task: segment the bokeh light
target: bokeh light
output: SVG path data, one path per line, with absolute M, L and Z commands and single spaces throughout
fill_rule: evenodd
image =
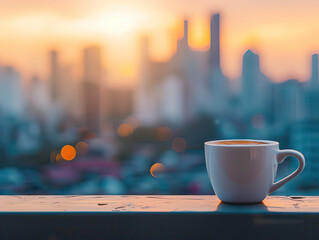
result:
M 76 155 L 76 151 L 74 147 L 70 145 L 65 145 L 61 150 L 61 154 L 62 158 L 68 161 L 70 161 L 74 159 Z
M 176 137 L 172 142 L 172 149 L 177 152 L 182 152 L 186 150 L 186 146 L 187 146 L 185 139 L 180 137 Z
M 50 160 L 52 163 L 56 162 L 58 153 L 59 152 L 55 150 L 51 152 L 50 156 Z
M 80 142 L 78 142 L 75 146 L 76 152 L 80 154 L 84 154 L 88 153 L 89 149 L 88 144 L 86 142 L 82 141 Z
M 159 141 L 168 141 L 173 137 L 173 133 L 171 129 L 168 127 L 160 127 L 158 128 L 157 129 L 157 137 Z
M 63 159 L 60 153 L 59 152 L 56 156 L 56 162 L 62 161 Z
M 129 136 L 133 134 L 133 127 L 131 125 L 124 123 L 120 125 L 117 132 L 119 133 L 117 134 L 121 137 L 125 137 Z
M 156 163 L 152 165 L 150 169 L 150 172 L 153 177 L 156 178 L 158 177 L 158 173 L 159 174 L 165 170 L 165 166 L 163 164 L 159 163 Z

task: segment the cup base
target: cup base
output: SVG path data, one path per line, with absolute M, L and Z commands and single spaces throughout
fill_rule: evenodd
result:
M 230 205 L 254 205 L 262 203 L 262 201 L 254 202 L 234 202 L 222 201 L 222 203 Z

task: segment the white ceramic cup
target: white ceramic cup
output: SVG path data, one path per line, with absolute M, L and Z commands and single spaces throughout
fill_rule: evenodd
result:
M 302 172 L 305 165 L 305 161 L 304 157 L 301 153 L 294 150 L 279 150 L 279 143 L 274 141 L 243 139 L 236 139 L 232 140 L 226 140 L 210 141 L 205 143 L 205 156 L 208 175 L 213 188 L 219 199 L 224 202 L 235 203 L 255 203 L 263 201 L 268 194 L 276 190 L 289 181 L 294 178 Z M 295 171 L 286 177 L 275 183 L 274 182 L 277 171 L 277 166 L 285 160 L 289 156 L 294 156 L 299 162 L 299 166 Z M 226 141 L 248 141 L 261 142 L 265 144 L 237 144 L 233 145 L 217 144 Z

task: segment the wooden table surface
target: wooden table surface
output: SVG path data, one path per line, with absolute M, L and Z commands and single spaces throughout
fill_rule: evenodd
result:
M 70 195 L 33 195 L 29 196 L 23 195 L 10 195 L 8 196 L 0 196 L 0 214 L 7 213 L 47 212 L 64 213 L 88 213 L 92 212 L 97 213 L 127 213 L 132 212 L 169 213 L 180 212 L 185 213 L 189 212 L 206 213 L 289 213 L 319 213 L 319 197 L 312 197 L 292 196 L 288 197 L 280 196 L 268 196 L 261 204 L 247 205 L 235 205 L 223 204 L 216 196 L 204 195 L 150 195 L 146 196 L 138 195 L 84 195 L 80 196 Z
M 50 239 L 54 240 L 63 239 L 125 239 L 158 240 L 166 239 L 171 240 L 190 239 L 268 239 L 319 239 L 319 197 L 311 197 L 293 196 L 289 197 L 277 196 L 271 196 L 265 199 L 262 203 L 254 205 L 230 205 L 221 203 L 216 196 L 177 196 L 159 195 L 137 196 L 87 196 L 30 196 L 21 195 L 17 196 L 0 196 L 0 239 Z

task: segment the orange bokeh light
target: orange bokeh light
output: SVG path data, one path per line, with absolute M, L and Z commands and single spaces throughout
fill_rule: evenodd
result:
M 50 155 L 50 160 L 53 164 L 56 160 L 57 162 L 57 158 L 58 152 L 57 151 L 52 151 Z
M 76 155 L 76 151 L 74 147 L 70 145 L 65 145 L 61 150 L 61 154 L 62 158 L 68 161 L 70 161 L 74 159 Z
M 56 156 L 56 161 L 58 162 L 62 160 L 63 160 L 63 159 L 60 153 L 59 152 Z
M 172 149 L 177 152 L 182 152 L 186 150 L 186 146 L 187 146 L 185 139 L 180 137 L 176 137 L 178 138 L 174 138 L 174 140 L 172 142 Z
M 133 134 L 133 127 L 131 125 L 124 123 L 125 124 L 121 124 L 119 127 L 117 132 L 120 137 L 126 137 L 132 134 Z
M 157 178 L 157 174 L 161 172 L 165 169 L 165 166 L 163 164 L 159 163 L 155 163 L 155 165 L 154 163 L 150 169 L 150 172 L 153 177 L 156 178 Z
M 78 152 L 76 153 L 82 154 L 86 154 L 89 150 L 88 144 L 86 142 L 82 141 L 80 142 L 78 142 L 75 147 L 76 151 Z

